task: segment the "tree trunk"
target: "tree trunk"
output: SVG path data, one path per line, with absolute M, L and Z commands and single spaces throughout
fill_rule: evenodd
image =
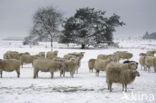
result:
M 53 38 L 51 36 L 51 51 L 53 51 Z
M 85 49 L 85 44 L 81 44 L 81 49 Z

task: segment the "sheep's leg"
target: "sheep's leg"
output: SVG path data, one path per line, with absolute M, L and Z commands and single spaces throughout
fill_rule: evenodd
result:
M 76 71 L 76 74 L 78 74 L 78 68 Z
M 127 92 L 127 84 L 125 84 L 125 92 Z
M 65 71 L 63 71 L 63 77 L 65 77 Z
M 122 87 L 122 91 L 124 91 L 124 88 L 125 86 L 123 82 Z
M 17 74 L 18 79 L 20 76 L 20 70 L 16 70 Z
M 34 79 L 38 77 L 38 70 L 34 68 L 34 76 L 33 77 Z
M 61 70 L 60 72 L 60 76 L 61 78 L 63 74 L 63 70 Z
M 40 77 L 38 75 L 38 70 L 36 73 L 36 78 Z
M 21 63 L 21 67 L 23 68 L 23 63 Z
M 150 66 L 148 66 L 148 72 L 150 72 Z
M 112 91 L 112 82 L 109 82 L 109 89 L 111 93 Z
M 70 74 L 73 79 L 74 76 L 74 72 L 72 71 L 71 70 Z
M 53 78 L 54 74 L 54 72 L 51 72 L 51 78 Z
M 2 71 L 0 71 L 1 79 L 2 77 Z
M 107 81 L 108 90 L 110 90 L 109 86 L 109 82 L 107 80 L 106 83 Z
M 97 70 L 96 71 L 96 76 L 99 76 L 99 72 L 101 71 Z

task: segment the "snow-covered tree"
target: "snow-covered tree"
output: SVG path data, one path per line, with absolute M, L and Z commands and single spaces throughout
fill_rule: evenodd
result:
M 111 34 L 115 31 L 115 27 L 120 26 L 122 26 L 124 23 L 120 21 L 120 17 L 118 15 L 114 14 L 110 17 L 109 18 L 105 17 L 105 11 L 97 10 L 96 10 L 93 8 L 80 8 L 80 9 L 76 11 L 75 15 L 69 18 L 65 21 L 63 34 L 64 34 L 62 41 L 62 42 L 69 43 L 75 43 L 80 44 L 82 49 L 84 49 L 86 45 L 97 44 L 102 43 L 108 41 L 112 42 L 111 41 L 113 40 L 113 34 Z
M 53 42 L 54 39 L 58 37 L 60 33 L 59 34 L 60 30 L 59 32 L 59 27 L 62 22 L 62 14 L 57 10 L 53 7 L 52 6 L 50 7 L 37 9 L 39 10 L 34 14 L 33 21 L 33 27 L 31 31 L 30 35 L 35 35 L 35 39 L 37 36 L 38 38 L 36 39 L 41 40 L 45 38 L 49 38 L 51 42 L 51 51 L 53 47 L 52 41 Z

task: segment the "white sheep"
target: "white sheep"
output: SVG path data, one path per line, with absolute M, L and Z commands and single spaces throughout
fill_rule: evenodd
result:
M 146 52 L 147 56 L 154 56 L 154 55 L 156 52 L 156 51 L 152 50 L 153 51 L 148 51 Z
M 70 60 L 66 60 L 64 61 L 65 67 L 65 68 L 60 71 L 60 76 L 64 75 L 62 76 L 65 77 L 65 72 L 70 72 L 71 77 L 73 78 L 76 70 L 77 68 L 78 63 L 77 62 L 79 61 L 75 59 L 77 58 L 72 58 Z
M 19 60 L 20 58 L 20 54 L 18 52 L 14 51 L 8 51 L 3 55 L 3 59 L 15 59 Z
M 2 59 L 4 60 L 0 59 L 0 69 L 1 79 L 2 77 L 2 73 L 3 71 L 10 72 L 14 71 L 14 69 L 17 73 L 17 77 L 19 78 L 20 74 L 20 61 L 15 59 Z
M 88 64 L 89 71 L 92 71 L 93 73 L 93 69 L 95 68 L 95 63 L 96 59 L 89 59 Z
M 149 73 L 150 71 L 150 67 L 154 67 L 154 72 L 156 72 L 156 57 L 151 56 L 147 56 L 145 57 L 145 61 L 146 71 L 147 69 Z
M 108 91 L 109 89 L 111 93 L 112 89 L 112 83 L 121 83 L 123 87 L 122 91 L 123 90 L 124 92 L 124 88 L 126 92 L 127 90 L 127 84 L 128 84 L 134 81 L 136 76 L 140 76 L 139 72 L 136 71 L 137 67 L 138 64 L 136 62 L 136 64 L 133 62 L 129 63 L 122 64 L 116 63 L 112 63 L 108 64 L 106 71 L 106 80 L 108 87 Z
M 106 70 L 106 66 L 111 62 L 113 61 L 109 58 L 105 60 L 101 59 L 96 59 L 95 61 L 95 65 L 94 65 L 96 72 L 96 76 L 99 76 L 99 72 L 101 71 L 105 71 Z
M 32 64 L 34 59 L 34 56 L 33 56 L 26 54 L 21 56 L 20 57 L 21 65 L 23 68 L 23 64 Z
M 34 73 L 34 78 L 37 78 L 38 77 L 38 73 L 39 71 L 44 72 L 50 72 L 51 74 L 51 78 L 53 78 L 54 72 L 58 71 L 63 70 L 65 66 L 64 63 L 57 61 L 49 59 L 37 59 L 33 61 Z
M 127 60 L 133 57 L 133 54 L 126 51 L 119 51 L 115 52 L 113 56 L 114 56 L 114 60 L 117 62 L 119 62 L 121 58 L 122 59 L 127 59 Z
M 48 59 L 52 59 L 58 56 L 58 51 L 53 51 L 55 52 L 50 51 L 48 53 L 47 51 L 46 58 Z

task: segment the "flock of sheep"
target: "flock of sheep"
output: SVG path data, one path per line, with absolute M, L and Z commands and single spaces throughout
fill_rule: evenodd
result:
M 98 55 L 96 59 L 90 59 L 88 62 L 88 64 L 89 70 L 93 72 L 93 70 L 94 68 L 96 72 L 96 76 L 99 76 L 99 72 L 101 71 L 105 71 L 106 73 L 106 81 L 108 86 L 108 90 L 112 91 L 112 83 L 118 83 L 122 84 L 123 89 L 121 90 L 126 91 L 127 91 L 127 84 L 129 84 L 135 80 L 136 76 L 140 76 L 139 72 L 137 71 L 138 63 L 135 61 L 129 61 L 129 59 L 133 57 L 133 54 L 126 51 L 117 51 L 112 54 L 108 55 L 106 55 L 102 54 Z M 139 59 L 140 65 L 144 67 L 144 70 L 147 70 L 147 67 L 149 72 L 150 67 L 154 67 L 154 72 L 156 72 L 156 57 L 154 55 L 156 52 L 156 51 L 147 51 L 147 53 L 140 53 L 140 61 Z M 122 63 L 120 63 L 121 58 L 122 60 L 126 59 L 127 60 Z
M 17 77 L 20 77 L 20 67 L 23 67 L 23 63 L 24 64 L 32 63 L 34 72 L 33 78 L 38 78 L 38 73 L 39 71 L 44 72 L 50 72 L 51 74 L 51 78 L 53 78 L 55 72 L 59 71 L 60 73 L 60 78 L 61 76 L 65 77 L 65 72 L 70 72 L 70 76 L 73 78 L 75 73 L 78 73 L 78 70 L 81 64 L 81 60 L 84 56 L 84 52 L 78 52 L 80 53 L 75 52 L 64 55 L 64 57 L 58 57 L 58 51 L 53 51 L 47 52 L 45 55 L 45 52 L 39 52 L 39 53 L 35 55 L 31 55 L 31 54 L 27 52 L 23 53 L 19 53 L 15 51 L 8 51 L 3 55 L 3 59 L 0 59 L 0 69 L 1 79 L 2 77 L 2 72 L 5 71 L 9 72 L 14 71 L 18 72 L 17 73 Z M 135 80 L 136 76 L 140 76 L 139 72 L 137 71 L 138 63 L 135 61 L 129 61 L 129 59 L 133 57 L 133 54 L 126 51 L 117 51 L 112 54 L 108 55 L 102 54 L 98 55 L 96 59 L 90 59 L 88 62 L 88 66 L 89 70 L 93 72 L 93 68 L 96 72 L 96 76 L 99 76 L 100 71 L 105 71 L 106 73 L 106 81 L 108 86 L 108 90 L 112 91 L 112 83 L 118 83 L 122 84 L 123 89 L 121 90 L 126 91 L 127 91 L 127 84 L 129 84 Z M 144 67 L 144 70 L 149 70 L 152 65 L 154 68 L 155 73 L 156 71 L 156 57 L 154 57 L 154 53 L 156 53 L 156 51 L 147 51 L 147 53 L 140 53 L 140 65 Z M 121 59 L 127 59 L 123 63 L 119 63 Z
M 34 55 L 29 55 L 31 54 L 27 52 L 25 53 L 19 53 L 15 51 L 7 51 L 3 56 L 3 61 L 1 58 L 0 63 L 0 69 L 1 79 L 2 77 L 2 72 L 5 71 L 10 72 L 15 70 L 17 73 L 17 77 L 21 76 L 20 75 L 20 67 L 23 67 L 23 64 L 32 64 L 34 68 L 34 74 L 33 78 L 37 78 L 38 77 L 38 73 L 39 71 L 44 72 L 50 72 L 51 74 L 51 78 L 53 78 L 54 72 L 60 71 L 60 76 L 66 77 L 65 76 L 65 72 L 70 72 L 71 77 L 74 77 L 74 73 L 77 72 L 78 74 L 78 68 L 80 67 L 81 59 L 83 58 L 84 54 L 84 52 L 76 53 L 70 53 L 66 55 L 65 54 L 63 58 L 56 56 L 58 55 L 58 51 L 50 52 L 52 51 L 48 52 L 47 53 L 45 56 L 45 52 L 39 52 L 38 54 Z

